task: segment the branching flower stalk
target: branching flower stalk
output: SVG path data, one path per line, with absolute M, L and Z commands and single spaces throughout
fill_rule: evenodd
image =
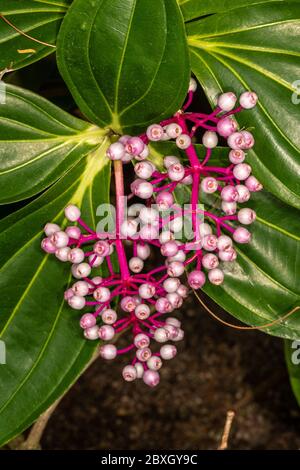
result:
M 182 306 L 183 300 L 189 295 L 189 288 L 200 290 L 207 281 L 217 286 L 224 282 L 222 263 L 235 261 L 237 254 L 233 243 L 248 243 L 251 239 L 251 232 L 241 225 L 249 225 L 255 220 L 256 214 L 251 208 L 238 209 L 237 204 L 247 202 L 253 192 L 262 190 L 262 185 L 251 173 L 251 166 L 244 162 L 247 150 L 254 146 L 254 138 L 248 130 L 239 131 L 234 115 L 245 109 L 251 109 L 256 105 L 257 97 L 252 91 L 243 93 L 236 108 L 237 97 L 231 92 L 220 95 L 216 109 L 210 114 L 188 112 L 196 87 L 196 82 L 191 79 L 187 101 L 184 107 L 171 118 L 160 123 L 149 126 L 145 134 L 138 137 L 124 136 L 110 145 L 106 156 L 113 162 L 116 193 L 116 217 L 114 230 L 109 232 L 99 232 L 85 224 L 78 207 L 70 204 L 65 210 L 66 219 L 78 225 L 70 225 L 63 231 L 58 225 L 50 223 L 45 226 L 46 237 L 42 242 L 42 248 L 48 253 L 54 253 L 59 260 L 72 263 L 72 274 L 78 280 L 65 293 L 65 299 L 73 309 L 80 310 L 85 308 L 90 310 L 81 317 L 80 324 L 87 339 L 107 341 L 100 349 L 100 356 L 109 360 L 126 353 L 132 354 L 131 363 L 124 367 L 123 376 L 126 382 L 141 378 L 151 387 L 158 385 L 160 378 L 159 372 L 164 360 L 172 359 L 178 351 L 174 343 L 183 339 L 184 332 L 178 319 L 167 315 Z M 178 157 L 170 155 L 164 157 L 164 170 L 159 170 L 148 158 L 150 154 L 149 142 L 174 140 L 178 148 L 185 151 L 189 164 L 184 165 Z M 125 207 L 123 165 L 131 161 L 135 163 L 134 169 L 136 177 L 132 183 L 128 201 L 136 197 L 143 200 L 145 204 L 132 204 L 126 212 Z M 229 166 L 210 166 L 213 149 L 218 145 L 218 135 L 226 139 L 229 147 Z M 220 195 L 222 215 L 209 211 L 201 204 L 202 193 Z M 184 185 L 191 186 L 190 204 L 183 207 L 176 203 L 175 191 Z M 193 141 L 197 128 L 205 129 L 202 142 L 206 150 L 203 160 L 198 157 Z M 131 340 L 125 348 L 119 349 L 111 342 L 115 335 L 126 330 L 131 330 Z M 164 260 L 160 266 L 146 270 L 145 266 L 151 252 L 151 247 L 159 250 Z M 110 274 L 105 278 L 91 273 L 105 263 Z M 192 222 L 192 235 L 189 239 L 182 231 L 186 220 Z M 115 250 L 120 270 L 115 272 L 112 256 Z M 182 283 L 181 277 L 188 270 L 188 287 Z M 116 309 L 112 309 L 113 302 L 120 302 Z M 129 245 L 132 253 L 128 260 Z

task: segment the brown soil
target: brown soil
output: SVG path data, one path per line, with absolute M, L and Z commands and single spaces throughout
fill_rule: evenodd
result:
M 161 384 L 154 390 L 149 389 L 141 382 L 126 384 L 120 377 L 120 372 L 127 359 L 106 363 L 99 360 L 93 365 L 66 396 L 50 420 L 42 441 L 42 449 L 106 449 L 110 450 L 157 449 L 216 449 L 220 440 L 227 410 L 234 409 L 236 414 L 230 440 L 230 449 L 300 449 L 300 411 L 290 389 L 283 356 L 281 340 L 258 332 L 240 332 L 224 327 L 210 318 L 201 308 L 195 299 L 189 299 L 183 312 L 186 338 L 180 347 L 178 356 L 163 367 Z

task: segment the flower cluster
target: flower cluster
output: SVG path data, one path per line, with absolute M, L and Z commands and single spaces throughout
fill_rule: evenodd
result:
M 245 162 L 247 150 L 254 146 L 254 138 L 248 130 L 239 130 L 234 115 L 244 109 L 251 109 L 256 105 L 257 97 L 254 92 L 246 92 L 241 95 L 236 107 L 237 97 L 232 93 L 225 93 L 219 96 L 217 108 L 210 114 L 187 112 L 196 89 L 196 82 L 191 79 L 187 102 L 181 110 L 168 120 L 149 126 L 145 134 L 138 137 L 123 136 L 108 147 L 107 156 L 113 162 L 116 186 L 116 217 L 114 231 L 99 233 L 85 224 L 78 207 L 70 204 L 65 210 L 65 216 L 69 221 L 78 223 L 63 230 L 57 225 L 49 222 L 45 227 L 46 238 L 42 242 L 42 248 L 48 253 L 53 253 L 60 261 L 72 263 L 72 273 L 76 281 L 65 293 L 65 299 L 73 309 L 80 310 L 87 307 L 90 311 L 81 317 L 80 324 L 87 339 L 94 340 L 99 338 L 107 343 L 100 347 L 100 355 L 106 359 L 113 359 L 118 355 L 135 351 L 132 362 L 123 368 L 123 377 L 128 382 L 142 377 L 146 384 L 152 387 L 158 384 L 160 379 L 159 371 L 164 360 L 172 359 L 177 353 L 175 343 L 183 338 L 184 334 L 179 320 L 168 314 L 180 308 L 190 289 L 181 281 L 186 270 L 188 286 L 193 289 L 201 289 L 207 281 L 218 286 L 224 282 L 223 264 L 235 260 L 237 256 L 234 243 L 249 243 L 252 235 L 246 227 L 255 220 L 256 214 L 251 208 L 238 208 L 238 204 L 247 203 L 252 193 L 261 190 L 262 186 L 251 173 L 251 166 Z M 183 164 L 181 159 L 173 155 L 164 156 L 163 168 L 157 168 L 150 159 L 149 142 L 174 140 L 177 148 L 186 153 L 188 164 Z M 123 163 L 134 162 L 135 178 L 131 185 L 131 192 L 126 199 L 139 198 L 145 203 L 133 203 L 125 214 L 124 197 Z M 227 139 L 229 149 L 229 165 L 220 167 L 209 165 L 213 149 L 218 145 L 219 137 Z M 209 211 L 201 205 L 202 193 L 209 195 L 214 194 L 220 201 L 221 214 Z M 182 207 L 176 203 L 176 190 L 185 185 L 191 188 L 190 205 Z M 114 342 L 118 333 L 131 329 L 133 341 L 126 347 L 118 350 Z M 192 142 L 198 127 L 205 130 L 202 140 L 205 151 L 204 157 L 200 159 Z M 152 247 L 160 252 L 165 262 L 153 269 L 145 269 Z M 105 266 L 110 274 L 104 278 L 98 275 L 92 275 L 92 270 Z M 192 236 L 188 239 L 182 233 L 186 219 L 191 222 Z M 119 271 L 114 266 L 114 251 L 118 256 Z

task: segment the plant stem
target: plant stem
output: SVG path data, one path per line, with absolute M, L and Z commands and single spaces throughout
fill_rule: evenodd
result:
M 126 280 L 130 277 L 125 250 L 121 238 L 121 225 L 124 220 L 124 203 L 125 199 L 124 192 L 124 185 L 123 166 L 122 161 L 118 160 L 119 161 L 114 161 L 115 183 L 116 189 L 116 239 L 115 244 L 119 262 L 120 266 L 120 270 L 122 279 Z

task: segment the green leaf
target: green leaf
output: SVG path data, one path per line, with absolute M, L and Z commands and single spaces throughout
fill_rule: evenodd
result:
M 0 12 L 7 20 L 10 24 L 6 23 L 0 16 L 0 70 L 7 68 L 19 69 L 32 63 L 50 54 L 55 51 L 55 45 L 57 36 L 62 19 L 66 12 L 72 0 L 1 0 L 1 8 Z M 52 45 L 53 47 L 35 41 L 34 39 Z M 25 34 L 35 39 L 27 38 L 24 34 Z M 21 52 L 32 49 L 32 52 Z M 15 28 L 24 33 L 19 33 Z
M 6 103 L 0 106 L 0 175 L 1 179 L 0 194 L 0 203 L 6 203 L 20 200 L 36 194 L 50 185 L 103 140 L 104 131 L 70 115 L 41 97 L 21 88 L 6 85 Z
M 243 6 L 248 7 L 252 5 L 256 5 L 261 3 L 265 3 L 264 4 L 276 1 L 277 0 L 234 0 L 236 1 L 228 0 L 205 0 L 207 1 L 199 0 L 177 0 L 179 5 L 181 9 L 185 20 L 187 21 L 198 18 L 202 16 L 208 15 L 213 13 L 222 12 L 226 12 Z M 297 1 L 299 0 L 292 0 Z
M 184 99 L 187 91 L 190 72 L 189 67 L 189 58 L 182 16 L 175 0 L 113 0 L 75 0 L 64 20 L 58 37 L 57 50 L 58 65 L 61 73 L 81 111 L 93 122 L 101 126 L 109 126 L 116 131 L 136 133 L 155 121 L 159 121 L 178 110 Z
M 63 209 L 67 203 L 79 204 L 86 222 L 94 226 L 96 209 L 99 204 L 109 200 L 110 165 L 106 165 L 105 152 L 109 142 L 105 141 L 99 150 L 77 165 L 50 189 L 32 203 L 0 222 L 0 253 L 0 283 L 2 291 L 2 306 L 0 318 L 0 337 L 6 344 L 7 364 L 0 367 L 0 446 L 26 428 L 54 401 L 74 382 L 89 360 L 95 349 L 95 343 L 89 342 L 83 339 L 78 324 L 80 313 L 71 310 L 66 304 L 63 298 L 63 293 L 70 280 L 70 266 L 59 262 L 52 256 L 44 255 L 40 247 L 43 226 L 46 222 L 54 220 L 60 224 L 63 220 Z
M 298 280 L 300 268 L 300 222 L 299 211 L 285 204 L 267 192 L 252 194 L 251 200 L 244 207 L 252 207 L 257 213 L 257 220 L 250 228 L 252 235 L 252 242 L 247 245 L 241 245 L 235 244 L 238 254 L 237 262 L 225 263 L 222 267 L 225 273 L 225 280 L 223 286 L 215 286 L 207 282 L 203 289 L 214 301 L 228 312 L 240 320 L 250 325 L 257 326 L 270 322 L 283 316 L 300 304 L 300 286 Z M 300 338 L 300 310 L 283 321 L 269 328 L 265 328 L 261 331 L 286 338 L 295 339 Z M 178 151 L 174 145 L 168 143 L 164 144 L 152 145 L 152 156 L 156 163 L 161 159 L 161 155 L 178 155 Z M 228 149 L 219 148 L 214 150 L 214 158 L 210 161 L 210 165 L 226 166 L 228 159 Z M 179 185 L 176 195 L 180 204 L 189 203 L 191 187 Z M 214 196 L 207 199 L 200 199 L 207 209 L 220 212 L 220 201 Z M 203 158 L 205 153 L 203 147 L 198 144 L 197 149 L 199 156 Z
M 286 340 L 284 343 L 285 355 L 289 376 L 290 381 L 292 390 L 300 407 L 300 341 L 290 341 Z
M 253 167 L 255 174 L 268 190 L 289 204 L 300 209 L 300 185 L 299 181 L 300 163 L 299 155 L 300 137 L 298 128 L 299 122 L 299 105 L 293 104 L 292 97 L 296 87 L 292 84 L 299 78 L 300 52 L 300 24 L 298 3 L 289 1 L 279 2 L 274 1 L 243 8 L 237 8 L 228 12 L 220 13 L 187 24 L 188 40 L 191 53 L 192 70 L 199 80 L 211 102 L 215 102 L 217 94 L 223 91 L 233 90 L 238 94 L 248 89 L 253 89 L 259 94 L 259 102 L 257 108 L 248 112 L 242 112 L 237 121 L 243 126 L 254 127 L 256 145 L 249 155 L 249 162 Z

